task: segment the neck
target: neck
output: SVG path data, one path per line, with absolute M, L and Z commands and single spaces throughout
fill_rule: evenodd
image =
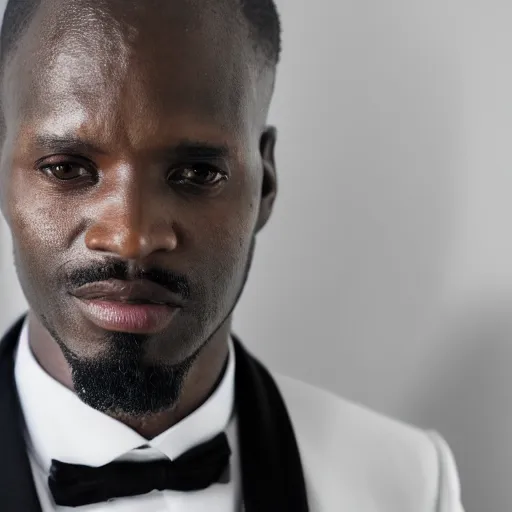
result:
M 134 430 L 147 439 L 151 439 L 168 429 L 196 410 L 210 395 L 216 387 L 223 374 L 226 364 L 229 350 L 228 343 L 232 320 L 230 316 L 199 354 L 186 377 L 180 399 L 177 405 L 171 409 L 159 413 L 149 414 L 143 418 L 126 415 L 110 415 Z M 32 352 L 37 361 L 44 371 L 61 384 L 74 391 L 71 370 L 59 346 L 31 310 L 28 315 L 29 327 L 29 344 Z

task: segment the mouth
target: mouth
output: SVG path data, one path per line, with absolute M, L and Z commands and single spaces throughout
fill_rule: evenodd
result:
M 84 299 L 74 297 L 83 315 L 99 328 L 110 331 L 144 334 L 155 334 L 164 331 L 169 325 L 180 307 L 167 304 L 154 302 L 148 303 L 138 299 L 122 301 L 99 299 Z
M 183 305 L 175 294 L 155 283 L 141 280 L 133 281 L 108 280 L 83 286 L 71 293 L 82 313 L 87 319 L 100 328 L 111 331 L 147 334 L 152 334 L 160 332 L 166 329 L 177 312 Z
M 109 280 L 87 284 L 71 292 L 71 295 L 81 299 L 96 300 L 100 299 L 125 303 L 156 304 L 166 304 L 170 305 L 181 306 L 181 298 L 169 290 L 155 283 L 145 280 L 124 281 L 112 279 Z

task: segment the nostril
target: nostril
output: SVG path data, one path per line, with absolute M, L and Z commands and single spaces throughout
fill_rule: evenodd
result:
M 124 260 L 128 260 L 141 261 L 156 252 L 171 252 L 177 249 L 178 243 L 177 235 L 172 228 L 162 229 L 157 232 L 156 229 L 150 230 L 142 230 L 111 223 L 102 223 L 91 227 L 87 232 L 85 236 L 86 247 L 91 251 L 108 252 L 119 257 Z

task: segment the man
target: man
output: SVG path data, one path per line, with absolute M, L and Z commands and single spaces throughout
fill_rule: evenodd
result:
M 276 194 L 275 129 L 265 125 L 280 51 L 280 22 L 271 0 L 11 0 L 6 8 L 1 39 L 3 146 L 0 171 L 0 205 L 12 233 L 17 274 L 31 309 L 17 322 L 0 343 L 0 511 L 5 512 L 80 510 L 94 512 L 177 511 L 461 512 L 458 480 L 451 452 L 440 436 L 409 427 L 301 383 L 270 374 L 231 333 L 232 313 L 248 276 L 257 234 L 269 220 Z

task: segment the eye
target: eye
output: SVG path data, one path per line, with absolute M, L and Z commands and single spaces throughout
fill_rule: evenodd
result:
M 167 179 L 170 183 L 181 185 L 186 185 L 202 187 L 212 187 L 228 179 L 227 173 L 210 164 L 189 164 L 171 169 L 168 174 Z
M 82 164 L 74 162 L 62 162 L 60 163 L 43 165 L 40 169 L 45 173 L 51 175 L 58 180 L 63 181 L 68 181 L 84 177 L 90 175 L 90 171 Z

